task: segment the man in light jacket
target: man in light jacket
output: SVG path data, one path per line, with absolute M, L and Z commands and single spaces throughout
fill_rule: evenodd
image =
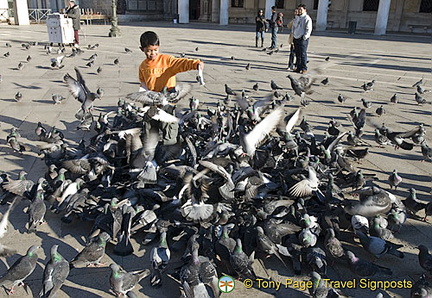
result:
M 300 4 L 297 8 L 297 12 L 298 14 L 293 23 L 293 36 L 294 48 L 296 56 L 296 69 L 293 71 L 303 74 L 307 74 L 307 51 L 309 40 L 312 30 L 312 21 L 310 17 L 307 13 L 305 4 Z

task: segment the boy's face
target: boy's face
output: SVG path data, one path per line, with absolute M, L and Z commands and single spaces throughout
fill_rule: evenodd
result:
M 145 54 L 147 59 L 150 60 L 155 60 L 159 53 L 159 46 L 155 45 L 150 45 L 147 47 L 141 48 L 141 49 Z

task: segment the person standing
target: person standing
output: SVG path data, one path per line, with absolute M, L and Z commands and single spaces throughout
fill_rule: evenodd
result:
M 277 21 L 277 17 L 276 6 L 272 6 L 271 8 L 272 10 L 272 14 L 270 19 L 268 20 L 269 26 L 271 33 L 271 45 L 269 49 L 276 49 L 277 45 L 277 36 L 278 30 Z
M 80 29 L 80 17 L 81 15 L 79 6 L 75 3 L 75 0 L 69 0 L 69 3 L 65 10 L 65 15 L 70 18 L 72 19 L 74 34 L 75 46 L 79 46 L 79 36 L 78 32 Z
M 264 39 L 264 34 L 267 30 L 267 22 L 264 16 L 263 10 L 260 9 L 256 17 L 256 47 L 258 47 L 259 38 L 261 38 L 261 47 L 263 47 Z
M 294 12 L 294 16 L 292 20 L 287 24 L 287 29 L 291 30 L 288 38 L 288 43 L 290 46 L 290 51 L 288 63 L 288 70 L 294 70 L 294 65 L 295 67 L 294 61 L 295 55 L 293 39 L 293 25 L 294 21 L 297 16 L 297 9 L 295 9 Z
M 307 13 L 305 4 L 301 4 L 297 6 L 297 13 L 298 15 L 295 19 L 293 23 L 293 38 L 294 48 L 296 55 L 296 69 L 293 71 L 303 74 L 307 74 L 307 51 L 309 40 L 312 30 L 312 20 Z

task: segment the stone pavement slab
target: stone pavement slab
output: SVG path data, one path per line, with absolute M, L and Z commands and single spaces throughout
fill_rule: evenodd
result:
M 224 83 L 237 91 L 245 90 L 255 99 L 270 95 L 270 79 L 284 87 L 283 91 L 292 94 L 286 70 L 289 51 L 287 33 L 279 34 L 279 42 L 284 44 L 277 53 L 270 55 L 254 46 L 254 26 L 238 25 L 221 26 L 214 24 L 193 23 L 185 25 L 156 22 L 121 25 L 122 37 L 108 38 L 109 26 L 101 25 L 85 26 L 81 32 L 81 47 L 86 52 L 74 58 L 65 58 L 62 70 L 51 70 L 50 61 L 56 54 L 47 55 L 42 47 L 49 42 L 45 25 L 17 26 L 0 25 L 0 121 L 0 169 L 9 173 L 14 179 L 22 168 L 29 173 L 28 178 L 36 181 L 47 169 L 38 155 L 37 140 L 34 130 L 39 121 L 49 127 L 54 125 L 64 132 L 66 138 L 71 145 L 77 144 L 82 138 L 88 140 L 94 133 L 75 130 L 78 123 L 74 116 L 80 105 L 70 94 L 63 80 L 64 73 L 69 73 L 75 77 L 73 66 L 81 70 L 90 90 L 100 87 L 106 91 L 102 100 L 95 103 L 96 111 L 103 113 L 116 110 L 117 99 L 139 88 L 137 68 L 145 56 L 139 49 L 139 35 L 148 29 L 159 33 L 162 52 L 177 56 L 185 52 L 186 57 L 203 59 L 206 86 L 196 84 L 194 71 L 178 74 L 177 81 L 193 83 L 192 95 L 200 99 L 203 111 L 224 97 Z M 361 98 L 373 101 L 373 107 L 368 110 L 368 121 L 364 138 L 372 145 L 370 154 L 357 167 L 367 173 L 375 173 L 378 178 L 377 185 L 388 189 L 387 177 L 396 167 L 404 180 L 395 194 L 402 199 L 407 197 L 409 187 L 416 187 L 420 200 L 431 201 L 431 162 L 422 162 L 421 148 L 417 146 L 411 151 L 396 150 L 392 147 L 378 148 L 373 140 L 373 129 L 383 123 L 394 130 L 408 130 L 423 122 L 427 131 L 427 140 L 431 141 L 431 93 L 424 95 L 429 104 L 417 105 L 414 99 L 413 83 L 423 77 L 426 89 L 432 89 L 431 60 L 431 40 L 429 36 L 400 35 L 375 36 L 367 34 L 350 35 L 340 32 L 326 32 L 312 35 L 309 46 L 309 73 L 318 80 L 313 92 L 308 98 L 311 102 L 303 113 L 313 127 L 316 135 L 321 139 L 331 117 L 341 122 L 343 131 L 352 129 L 346 116 L 354 106 L 361 106 Z M 23 232 L 27 217 L 21 210 L 29 203 L 23 202 L 12 212 L 10 229 L 1 243 L 14 248 L 22 255 L 32 243 L 42 245 L 37 269 L 27 280 L 31 291 L 27 296 L 36 295 L 40 291 L 43 268 L 52 245 L 59 244 L 59 252 L 69 261 L 82 248 L 91 225 L 75 219 L 70 226 L 60 221 L 61 215 L 47 213 L 47 222 L 36 235 Z M 403 243 L 406 256 L 402 261 L 389 256 L 378 259 L 378 264 L 392 268 L 394 274 L 389 280 L 417 280 L 424 270 L 418 264 L 416 247 L 421 243 L 432 249 L 431 224 L 409 219 L 396 236 L 398 243 Z M 108 279 L 111 270 L 104 268 L 73 269 L 59 297 L 110 297 Z M 103 261 L 108 264 L 113 260 L 129 271 L 149 267 L 149 255 L 152 245 L 142 247 L 139 234 L 134 241 L 135 255 L 122 258 L 112 254 L 112 245 L 108 245 L 107 254 Z M 171 263 L 161 289 L 150 288 L 148 279 L 143 280 L 135 291 L 141 297 L 175 297 L 180 295 L 179 284 L 172 276 L 176 265 Z M 235 292 L 224 296 L 248 297 L 308 297 L 307 291 L 283 287 L 279 290 L 258 288 L 247 289 L 238 281 Z M 265 263 L 272 280 L 284 281 L 287 277 L 302 281 L 309 280 L 308 276 L 294 277 L 291 267 L 283 268 L 277 260 L 270 258 Z M 32 150 L 21 155 L 13 154 L 5 141 L 11 127 L 18 127 L 24 141 Z M 350 280 L 354 277 L 345 264 L 338 263 L 329 270 L 331 280 Z M 374 297 L 377 292 L 358 287 L 344 290 L 346 294 L 356 297 Z M 386 290 L 384 296 L 408 297 L 410 289 L 395 289 Z M 17 259 L 18 255 L 0 260 L 0 275 Z M 364 94 L 359 86 L 372 79 L 376 80 L 375 90 Z M 51 99 L 53 92 L 68 97 L 62 104 L 53 105 Z M 286 112 L 293 112 L 299 105 L 298 97 L 286 106 Z M 15 70 L 20 61 L 24 61 L 28 54 L 33 58 L 21 71 Z M 94 52 L 98 54 L 94 67 L 86 67 L 87 60 Z M 21 47 L 21 43 L 38 41 L 39 45 L 26 50 Z M 382 104 L 387 112 L 381 117 L 375 116 L 375 109 Z M 349 232 L 343 234 L 343 242 L 348 246 L 353 242 Z M 253 266 L 261 277 L 267 277 L 257 261 Z M 400 104 L 390 104 L 390 98 L 395 93 L 399 94 Z M 351 248 L 360 257 L 368 256 L 357 246 Z M 338 93 L 348 98 L 344 105 L 337 103 Z M 17 90 L 23 94 L 22 102 L 15 102 L 14 97 Z M 26 297 L 24 289 L 19 288 L 14 296 Z M 188 107 L 187 99 L 179 103 L 178 110 Z M 87 45 L 100 44 L 96 50 L 85 49 Z M 330 79 L 326 87 L 318 83 L 326 77 Z M 251 90 L 256 81 L 260 86 L 258 93 Z M 131 54 L 125 54 L 124 47 L 134 50 Z M 270 46 L 270 34 L 266 34 L 266 44 Z M 8 206 L 0 206 L 0 212 L 4 213 Z M 12 43 L 12 48 L 5 48 L 5 42 Z M 117 57 L 120 61 L 119 66 L 112 63 Z M 11 55 L 7 58 L 2 56 L 7 50 Z M 100 65 L 103 71 L 98 75 L 96 70 Z M 244 69 L 249 62 L 251 70 Z

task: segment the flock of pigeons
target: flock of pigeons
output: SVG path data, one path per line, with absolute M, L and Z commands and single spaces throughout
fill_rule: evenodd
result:
M 272 96 L 259 100 L 251 99 L 246 92 L 237 92 L 225 85 L 226 97 L 213 106 L 204 108 L 196 97 L 189 97 L 189 110 L 175 113 L 175 103 L 187 97 L 191 89 L 189 85 L 179 85 L 174 93 L 145 91 L 130 94 L 119 100 L 115 111 L 95 115 L 94 101 L 102 97 L 104 91 L 90 92 L 78 68 L 75 68 L 76 78 L 66 73 L 64 80 L 73 95 L 82 104 L 75 117 L 80 121 L 78 128 L 91 131 L 93 135 L 87 144 L 83 139 L 77 146 L 71 146 L 59 129 L 38 123 L 34 134 L 43 144 L 38 147 L 48 168 L 45 175 L 35 182 L 27 179 L 23 170 L 15 181 L 6 173 L 0 174 L 1 204 L 10 204 L 0 223 L 0 238 L 5 237 L 10 212 L 23 199 L 29 199 L 27 231 L 33 234 L 43 222 L 47 210 L 60 214 L 62 222 L 79 225 L 82 220 L 94 222 L 86 246 L 69 262 L 58 251 L 62 246 L 54 245 L 44 273 L 41 297 L 54 297 L 73 268 L 88 266 L 105 266 L 101 262 L 107 245 L 112 245 L 114 254 L 125 256 L 134 254 L 131 238 L 138 234 L 144 234 L 143 245 L 157 241 L 150 254 L 151 268 L 128 273 L 112 262 L 110 281 L 112 291 L 117 295 L 136 296 L 132 289 L 146 276 L 151 286 L 160 287 L 164 282 L 171 259 L 171 251 L 183 251 L 182 265 L 171 275 L 178 279 L 183 297 L 219 297 L 218 279 L 225 274 L 241 279 L 257 279 L 252 263 L 259 261 L 265 270 L 264 260 L 270 256 L 276 257 L 282 266 L 293 268 L 295 274 L 309 273 L 314 284 L 309 293 L 314 297 L 333 297 L 343 295 L 339 290 L 326 286 L 323 279 L 327 277 L 328 266 L 338 262 L 347 265 L 356 277 L 391 276 L 392 270 L 357 256 L 339 240 L 347 230 L 353 235 L 348 242 L 361 247 L 375 260 L 386 255 L 402 259 L 401 245 L 393 243 L 393 229 L 399 230 L 408 216 L 425 220 L 432 212 L 432 204 L 418 201 L 414 187 L 404 201 L 374 184 L 375 176 L 356 169 L 355 164 L 368 155 L 371 145 L 363 138 L 369 104 L 365 99 L 362 107 L 353 108 L 348 117 L 352 124 L 352 131 L 342 133 L 340 124 L 332 118 L 324 138 L 318 137 L 302 113 L 309 103 L 305 96 L 313 91 L 315 80 L 309 76 L 297 78 L 288 75 L 295 94 L 301 97 L 301 107 L 289 115 L 284 106 L 295 99 L 289 94 L 282 95 L 278 84 L 271 82 Z M 432 154 L 425 138 L 425 126 L 421 124 L 409 131 L 397 132 L 384 125 L 376 128 L 374 139 L 379 146 L 393 146 L 406 151 L 420 145 L 424 160 L 431 162 Z M 30 275 L 36 267 L 38 246 L 33 246 L 0 277 L 0 284 L 10 293 Z M 411 297 L 426 297 L 432 295 L 432 257 L 424 245 L 419 245 L 419 263 L 426 272 L 411 290 Z M 6 141 L 14 152 L 24 154 L 27 149 L 17 129 L 13 128 Z M 396 170 L 388 177 L 389 186 L 396 190 L 402 179 Z M 421 80 L 412 87 L 417 88 L 416 99 L 418 104 L 426 103 L 419 93 L 425 94 Z M 3 258 L 16 252 L 0 244 L 0 254 Z M 52 68 L 61 69 L 64 57 L 52 59 Z M 375 80 L 361 86 L 365 91 L 372 92 Z M 167 135 L 178 139 L 173 145 L 162 141 Z M 66 98 L 53 94 L 53 103 L 60 104 Z M 84 50 L 74 50 L 69 58 L 82 54 Z M 343 103 L 345 99 L 341 94 L 337 99 Z M 425 215 L 421 218 L 417 214 L 423 210 Z M 385 113 L 381 106 L 378 115 Z M 396 94 L 390 101 L 397 102 Z

